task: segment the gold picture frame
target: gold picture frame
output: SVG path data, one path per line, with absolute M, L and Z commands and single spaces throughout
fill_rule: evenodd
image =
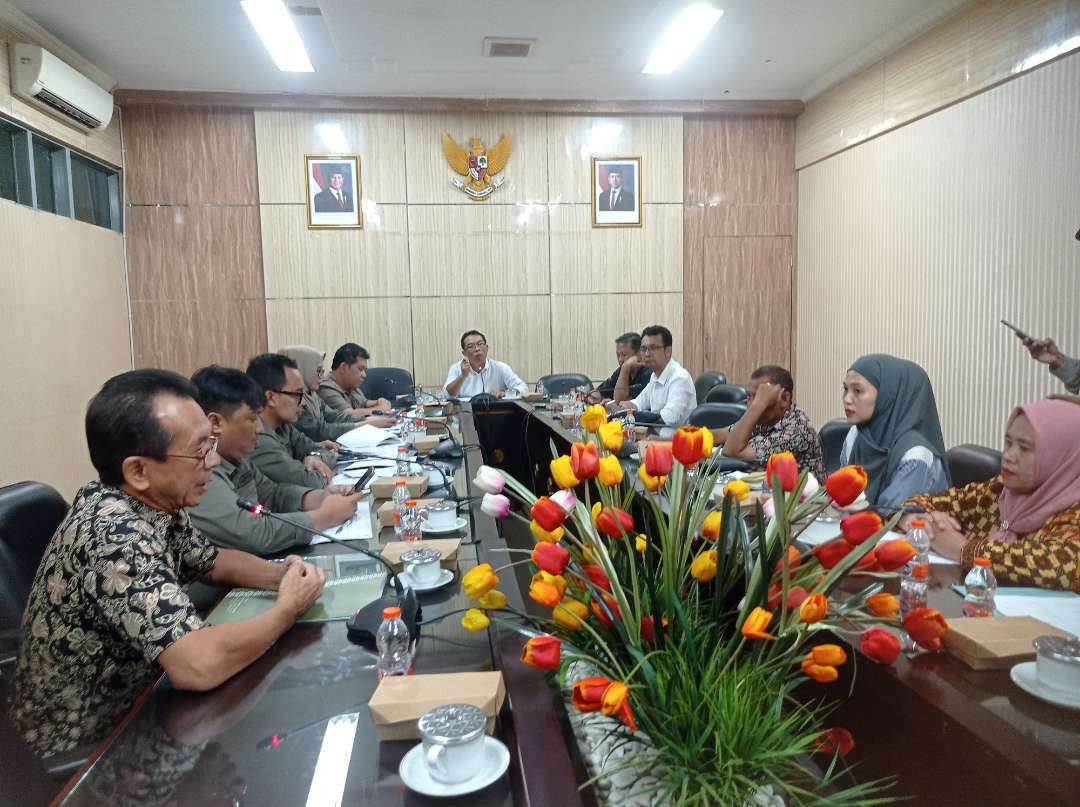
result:
M 306 200 L 308 229 L 363 229 L 361 160 L 359 154 L 305 154 Z
M 642 181 L 642 160 L 641 156 L 604 158 L 593 155 L 591 176 L 592 192 L 592 227 L 597 228 L 641 227 L 643 220 Z M 619 174 L 619 191 L 612 195 L 611 174 Z M 609 209 L 613 200 L 616 209 Z

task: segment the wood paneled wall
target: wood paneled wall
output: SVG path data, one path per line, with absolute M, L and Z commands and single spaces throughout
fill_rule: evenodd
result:
M 126 166 L 126 221 L 135 367 L 162 366 L 187 375 L 205 364 L 216 363 L 243 367 L 251 356 L 266 349 L 266 320 L 254 121 L 251 110 L 193 109 L 130 106 L 125 108 L 124 131 Z
M 933 380 L 947 445 L 971 442 L 999 446 L 1005 419 L 1013 406 L 1064 389 L 997 321 L 1003 317 L 1036 336 L 1053 336 L 1069 356 L 1080 354 L 1080 244 L 1073 237 L 1080 223 L 1080 54 L 1074 54 L 809 167 L 799 172 L 799 231 L 797 392 L 817 425 L 840 414 L 839 391 L 843 373 L 854 359 L 867 352 L 887 352 L 920 362 Z
M 731 383 L 744 383 L 754 368 L 766 363 L 790 367 L 792 359 L 791 318 L 793 303 L 793 237 L 795 233 L 796 179 L 794 169 L 794 122 L 789 118 L 742 118 L 687 118 L 684 124 L 684 183 L 686 202 L 683 211 L 683 312 L 687 366 L 694 374 L 706 369 L 724 372 Z
M 982 91 L 1065 54 L 1080 49 L 1080 0 L 974 0 L 926 33 L 808 102 L 797 123 L 796 165 L 800 168 Z

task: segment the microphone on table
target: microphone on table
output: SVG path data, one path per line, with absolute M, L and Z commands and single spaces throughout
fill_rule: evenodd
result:
M 463 446 L 458 442 L 451 429 L 448 423 L 440 421 L 434 421 L 435 425 L 440 425 L 444 428 L 446 435 L 446 439 L 442 440 L 438 446 L 430 452 L 430 456 L 437 456 L 443 458 L 459 458 L 463 456 Z M 427 424 L 433 422 L 429 419 L 422 416 L 402 415 L 401 419 Z M 446 442 L 450 443 L 450 447 L 443 447 Z
M 394 593 L 385 593 L 377 599 L 360 608 L 346 623 L 349 640 L 362 643 L 374 643 L 376 634 L 382 622 L 382 610 L 387 607 L 400 607 L 402 619 L 409 628 L 410 636 L 415 639 L 419 631 L 419 623 L 422 615 L 416 593 L 410 588 L 403 585 L 398 573 L 390 563 L 380 555 L 337 539 L 322 531 L 318 530 L 274 512 L 264 505 L 239 497 L 236 502 L 238 507 L 257 516 L 267 516 L 287 524 L 310 534 L 322 537 L 353 552 L 358 552 L 376 560 L 386 567 L 394 588 Z

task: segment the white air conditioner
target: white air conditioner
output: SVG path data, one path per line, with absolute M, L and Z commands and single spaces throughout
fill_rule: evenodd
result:
M 110 93 L 48 51 L 38 46 L 22 43 L 9 44 L 11 67 L 11 93 L 84 130 L 99 130 L 107 127 L 113 112 L 113 99 Z

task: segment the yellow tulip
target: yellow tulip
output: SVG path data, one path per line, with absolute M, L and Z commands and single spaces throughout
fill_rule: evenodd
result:
M 504 608 L 507 604 L 507 598 L 503 593 L 497 590 L 493 590 L 477 599 L 477 604 L 484 609 L 491 609 L 496 610 Z
M 702 536 L 710 540 L 715 541 L 719 538 L 722 524 L 722 512 L 714 510 L 707 514 L 703 522 L 701 530 Z
M 743 501 L 749 497 L 750 493 L 750 486 L 745 482 L 741 480 L 735 480 L 726 484 L 723 490 L 724 495 L 731 495 L 739 502 Z
M 613 487 L 619 485 L 623 479 L 623 473 L 622 466 L 617 456 L 608 454 L 599 460 L 600 469 L 598 477 L 599 484 L 609 487 Z
M 553 609 L 552 616 L 553 620 L 561 627 L 568 630 L 576 631 L 580 629 L 589 612 L 588 606 L 578 600 L 570 598 L 565 598 Z
M 644 554 L 648 547 L 648 540 L 644 534 L 640 534 L 636 536 L 635 543 L 635 548 L 638 553 Z
M 493 589 L 499 583 L 499 578 L 490 564 L 484 563 L 475 567 L 465 574 L 462 580 L 462 585 L 467 596 L 473 599 L 478 599 Z
M 608 422 L 607 413 L 602 405 L 597 404 L 586 407 L 580 418 L 580 424 L 583 429 L 590 433 L 596 433 L 600 426 Z
M 700 583 L 707 583 L 715 578 L 717 571 L 717 558 L 718 554 L 716 550 L 709 550 L 698 555 L 691 564 L 691 575 Z
M 655 492 L 667 482 L 667 476 L 652 476 L 647 473 L 645 464 L 643 462 L 638 469 L 638 475 L 646 489 L 650 492 Z
M 530 529 L 534 538 L 539 542 L 550 543 L 557 543 L 562 540 L 565 534 L 565 529 L 561 526 L 550 532 L 546 530 L 534 520 L 530 522 Z
M 597 433 L 601 440 L 603 447 L 610 452 L 618 452 L 622 447 L 624 440 L 623 424 L 619 421 L 610 421 L 600 426 Z
M 550 462 L 550 469 L 553 479 L 560 489 L 570 489 L 575 487 L 579 484 L 580 480 L 575 476 L 571 467 L 571 459 L 568 455 L 563 455 Z
M 462 619 L 462 625 L 468 630 L 474 632 L 478 632 L 486 630 L 490 626 L 491 621 L 483 611 L 479 609 L 468 609 Z

